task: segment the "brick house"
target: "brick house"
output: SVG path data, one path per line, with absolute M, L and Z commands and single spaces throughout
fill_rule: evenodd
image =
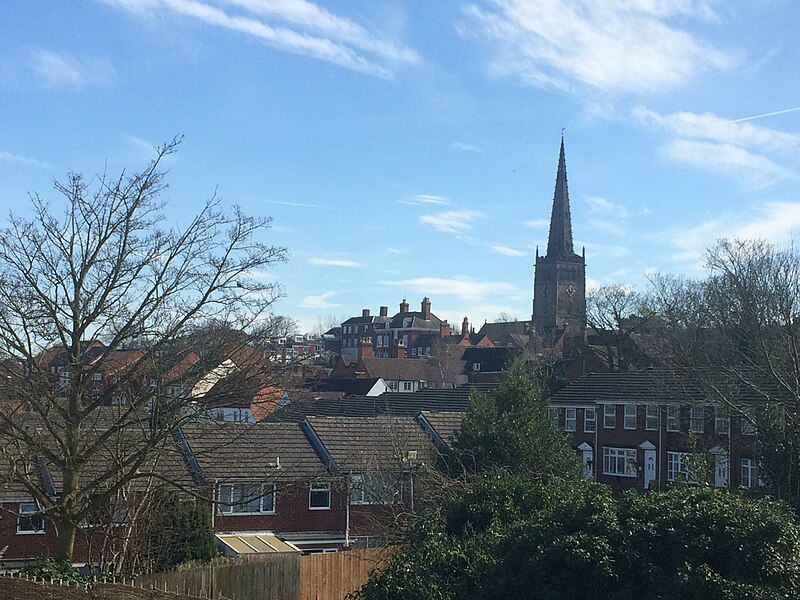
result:
M 617 489 L 663 489 L 674 481 L 703 479 L 720 488 L 748 488 L 759 486 L 757 462 L 754 453 L 756 422 L 771 409 L 766 398 L 742 389 L 738 407 L 731 407 L 709 397 L 699 385 L 668 370 L 649 369 L 643 371 L 620 373 L 598 373 L 585 375 L 552 396 L 549 411 L 554 423 L 571 434 L 572 445 L 582 458 L 588 475 Z

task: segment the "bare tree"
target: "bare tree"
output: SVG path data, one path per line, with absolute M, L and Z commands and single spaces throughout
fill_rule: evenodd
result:
M 661 356 L 670 364 L 676 365 L 703 384 L 708 397 L 759 430 L 757 450 L 761 460 L 760 475 L 774 495 L 792 502 L 796 509 L 800 506 L 800 358 L 800 329 L 797 324 L 800 313 L 800 255 L 794 246 L 782 247 L 763 241 L 720 240 L 706 254 L 707 277 L 697 281 L 665 276 L 653 279 L 653 307 L 663 325 L 660 330 Z M 754 401 L 764 407 L 755 413 L 752 408 Z
M 106 503 L 137 480 L 170 478 L 170 472 L 159 466 L 161 456 L 175 447 L 170 433 L 192 414 L 186 407 L 197 398 L 190 392 L 195 383 L 224 363 L 255 377 L 262 373 L 261 361 L 248 345 L 250 334 L 257 330 L 282 289 L 257 275 L 287 257 L 286 250 L 262 241 L 270 219 L 247 217 L 237 207 L 227 214 L 215 196 L 202 204 L 197 214 L 170 228 L 163 227 L 164 194 L 167 186 L 161 165 L 178 147 L 178 139 L 156 149 L 156 156 L 143 171 L 115 178 L 103 175 L 89 181 L 75 172 L 54 185 L 62 201 L 52 203 L 32 194 L 30 218 L 12 214 L 0 235 L 0 347 L 8 374 L 0 383 L 0 430 L 4 476 L 27 491 L 57 530 L 56 558 L 71 560 L 77 529 L 94 505 Z
M 616 284 L 595 289 L 586 294 L 586 323 L 593 330 L 597 339 L 590 347 L 593 352 L 601 358 L 609 372 L 625 371 L 636 361 L 638 353 L 634 341 L 635 335 L 645 329 L 653 316 L 652 312 L 645 307 L 642 296 L 630 287 Z

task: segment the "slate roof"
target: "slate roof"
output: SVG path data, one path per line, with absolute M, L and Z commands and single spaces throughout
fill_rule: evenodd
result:
M 375 417 L 389 415 L 393 416 L 414 417 L 421 411 L 452 412 L 465 412 L 469 406 L 469 396 L 472 389 L 487 392 L 496 387 L 490 383 L 447 389 L 427 389 L 414 392 L 388 392 L 375 397 L 353 396 L 339 400 L 319 400 L 307 403 L 292 403 L 279 409 L 267 418 L 268 421 L 280 421 L 299 422 L 308 416 Z
M 435 449 L 431 440 L 425 433 L 414 418 L 408 417 L 319 417 L 315 416 L 307 418 L 305 426 L 312 435 L 316 435 L 323 447 L 323 452 L 335 461 L 335 466 L 341 470 L 385 470 L 389 468 L 399 469 L 404 463 L 409 451 L 417 452 L 416 460 L 430 460 L 435 454 Z
M 286 478 L 306 478 L 324 474 L 325 468 L 297 423 L 204 423 L 184 425 L 181 429 L 191 456 L 195 460 L 204 481 L 225 480 L 229 481 Z
M 323 378 L 312 380 L 308 385 L 309 389 L 314 392 L 341 392 L 340 396 L 363 395 L 370 391 L 378 381 L 378 377 L 370 378 Z
M 470 370 L 473 363 L 480 363 L 480 372 L 501 372 L 507 367 L 509 362 L 513 357 L 515 353 L 513 350 L 506 347 L 468 347 L 463 350 L 462 358 Z
M 701 384 L 697 377 L 667 369 L 649 369 L 618 373 L 595 373 L 584 375 L 551 396 L 550 402 L 564 404 L 599 403 L 649 403 L 714 401 L 714 399 Z M 763 402 L 768 399 L 764 394 L 758 393 L 751 388 L 730 381 L 735 387 L 737 400 L 744 403 Z M 722 387 L 722 373 L 708 375 L 714 378 L 717 386 Z M 778 390 L 774 390 L 773 400 L 781 395 Z
M 430 329 L 439 331 L 439 327 L 442 321 L 435 315 L 431 313 L 428 320 L 424 319 L 423 313 L 419 311 L 411 311 L 407 312 L 399 312 L 392 317 L 390 323 L 390 328 L 395 329 L 413 328 L 424 329 Z M 410 317 L 411 323 L 406 327 L 404 327 L 404 321 Z
M 488 336 L 495 346 L 510 347 L 522 347 L 526 346 L 529 340 L 529 333 L 533 330 L 531 321 L 515 321 L 511 322 L 491 323 L 485 322 L 479 331 L 479 334 Z

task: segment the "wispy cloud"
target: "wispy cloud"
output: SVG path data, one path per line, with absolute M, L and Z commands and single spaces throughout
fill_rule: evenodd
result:
M 586 199 L 589 206 L 588 221 L 590 225 L 595 229 L 621 236 L 626 234 L 626 225 L 628 218 L 628 213 L 627 208 L 621 205 L 615 204 L 604 198 L 600 197 L 590 197 Z
M 621 245 L 608 245 L 592 243 L 580 243 L 586 250 L 587 256 L 590 258 L 605 257 L 615 257 L 617 258 L 625 256 L 629 254 L 629 248 Z
M 493 245 L 489 247 L 494 253 L 506 256 L 516 257 L 525 256 L 526 253 L 506 246 L 500 245 Z
M 662 234 L 663 238 L 670 241 L 676 251 L 671 257 L 674 261 L 692 263 L 699 268 L 702 256 L 713 241 L 722 238 L 755 239 L 764 239 L 777 243 L 787 244 L 800 230 L 800 201 L 770 201 L 756 207 L 753 213 L 748 214 L 736 213 L 726 213 L 707 220 L 691 228 L 669 229 Z
M 429 215 L 423 215 L 419 217 L 419 223 L 432 227 L 436 230 L 443 233 L 464 234 L 472 228 L 474 221 L 484 216 L 482 212 L 466 209 L 459 210 L 451 210 Z
M 444 196 L 432 194 L 416 194 L 416 195 L 400 200 L 398 203 L 418 206 L 421 205 L 446 205 L 450 204 L 449 199 Z
M 299 306 L 303 308 L 318 309 L 325 309 L 338 307 L 342 305 L 328 301 L 337 293 L 332 291 L 328 291 L 319 295 L 310 295 L 305 297 L 300 301 Z
M 524 222 L 525 225 L 532 228 L 538 228 L 545 227 L 549 225 L 549 219 L 537 219 L 535 220 L 528 220 Z
M 384 285 L 399 287 L 422 294 L 455 296 L 464 300 L 474 300 L 497 295 L 506 295 L 516 290 L 514 285 L 505 282 L 477 281 L 464 275 L 451 278 L 424 277 L 395 281 L 383 281 Z
M 408 254 L 408 250 L 407 249 L 388 247 L 385 250 L 387 254 L 396 255 L 404 255 Z
M 359 268 L 364 266 L 363 263 L 346 259 L 329 258 L 319 257 L 313 257 L 308 260 L 309 264 L 319 266 L 331 266 L 353 268 Z
M 453 148 L 461 152 L 478 152 L 482 149 L 473 144 L 464 142 L 453 142 Z
M 393 77 L 393 68 L 400 64 L 419 64 L 422 60 L 418 53 L 412 49 L 393 42 L 381 33 L 372 31 L 350 19 L 338 16 L 306 0 L 150 0 L 103 0 L 109 4 L 140 15 L 169 12 L 195 19 L 211 26 L 230 30 L 254 37 L 277 49 L 318 59 L 370 75 L 386 78 Z
M 466 19 L 458 28 L 462 35 L 476 37 L 492 45 L 493 54 L 492 69 L 499 75 L 517 77 L 535 86 L 572 90 L 586 86 L 606 91 L 642 93 L 680 86 L 705 70 L 729 68 L 733 58 L 677 25 L 688 20 L 713 20 L 717 18 L 707 1 L 701 0 L 620 1 L 616 0 L 536 0 L 497 0 L 489 6 L 471 4 L 465 9 Z
M 15 163 L 20 165 L 51 168 L 49 165 L 33 158 L 22 156 L 6 151 L 0 151 L 0 161 L 5 162 Z
M 333 207 L 329 206 L 310 203 L 289 202 L 285 201 L 269 200 L 263 200 L 261 201 L 267 204 L 271 204 L 289 206 L 306 208 L 323 209 L 332 209 Z
M 79 89 L 85 87 L 106 87 L 112 84 L 116 77 L 115 69 L 109 60 L 89 57 L 77 57 L 65 52 L 58 52 L 41 48 L 35 48 L 30 51 L 29 64 L 39 82 L 48 87 Z
M 800 135 L 776 130 L 753 124 L 748 121 L 727 119 L 711 113 L 698 114 L 687 112 L 660 114 L 642 107 L 636 107 L 631 114 L 640 124 L 665 132 L 669 138 L 661 147 L 661 154 L 671 160 L 684 163 L 694 167 L 728 175 L 750 186 L 763 187 L 778 179 L 792 179 L 798 177 L 794 171 L 778 162 L 785 160 L 800 149 Z

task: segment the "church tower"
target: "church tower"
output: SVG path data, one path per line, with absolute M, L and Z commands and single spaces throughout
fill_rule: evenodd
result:
M 557 334 L 569 328 L 573 333 L 581 332 L 585 327 L 585 249 L 583 255 L 574 253 L 567 180 L 564 141 L 562 135 L 550 224 L 546 256 L 539 256 L 538 246 L 536 252 L 534 275 L 533 325 L 536 331 L 543 334 Z

